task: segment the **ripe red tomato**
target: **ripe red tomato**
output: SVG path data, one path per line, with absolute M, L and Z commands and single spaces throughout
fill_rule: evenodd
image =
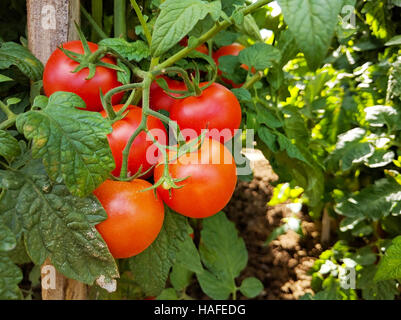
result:
M 162 201 L 156 197 L 153 190 L 141 192 L 144 189 L 151 187 L 150 183 L 144 180 L 136 179 L 129 182 L 107 180 L 96 189 L 94 193 L 104 208 L 108 216 L 107 219 L 96 226 L 97 229 L 107 244 L 110 251 L 115 258 L 127 258 L 138 254 L 145 250 L 157 237 L 162 227 L 164 216 L 164 209 Z
M 127 109 L 128 113 L 123 119 L 119 120 L 112 125 L 113 129 L 112 133 L 107 136 L 116 166 L 112 173 L 114 176 L 119 176 L 121 169 L 123 158 L 123 151 L 128 141 L 140 123 L 142 118 L 142 109 L 136 106 L 130 105 Z M 142 131 L 135 139 L 131 148 L 128 159 L 128 172 L 132 175 L 136 173 L 142 164 L 142 172 L 147 171 L 152 165 L 156 164 L 160 155 L 160 151 L 149 138 L 148 140 L 146 133 Z M 147 123 L 147 128 L 153 135 L 158 142 L 162 144 L 167 144 L 167 134 L 163 123 L 158 119 L 152 116 L 148 116 Z M 116 111 L 119 111 L 124 105 L 117 105 L 112 108 Z M 141 178 L 145 178 L 151 176 L 152 172 L 149 172 Z M 102 110 L 101 114 L 106 118 L 106 112 Z
M 182 215 L 193 218 L 203 218 L 211 216 L 217 213 L 224 208 L 231 198 L 235 188 L 237 179 L 235 162 L 229 150 L 223 145 L 217 141 L 212 139 L 205 139 L 203 144 L 198 150 L 188 154 L 184 154 L 175 161 L 173 160 L 169 165 L 169 171 L 173 179 L 190 177 L 176 184 L 183 187 L 179 189 L 170 189 L 171 197 L 168 190 L 164 189 L 162 185 L 158 187 L 159 194 L 163 201 L 171 208 Z M 154 175 L 155 182 L 163 175 L 164 165 L 160 164 L 155 168 Z M 175 155 L 175 151 L 169 151 L 169 159 L 173 159 Z
M 61 91 L 72 92 L 78 95 L 83 99 L 87 106 L 86 110 L 95 111 L 100 111 L 102 108 L 100 97 L 100 88 L 105 95 L 111 89 L 122 85 L 117 79 L 117 71 L 103 67 L 96 67 L 96 74 L 92 79 L 86 80 L 89 74 L 89 69 L 87 68 L 75 73 L 72 72 L 79 64 L 66 56 L 60 49 L 56 49 L 50 57 L 45 67 L 43 77 L 43 85 L 45 93 L 48 97 L 56 91 Z M 81 41 L 73 41 L 63 44 L 63 48 L 80 54 L 84 53 L 83 47 Z M 123 92 L 113 96 L 112 103 L 116 104 L 120 102 L 124 94 Z M 101 61 L 111 64 L 117 64 L 114 58 L 105 56 Z M 98 45 L 94 43 L 88 42 L 90 50 L 93 52 L 98 49 Z
M 195 50 L 201 53 L 208 55 L 209 53 L 209 51 L 206 45 L 204 44 L 202 44 L 195 49 Z M 188 37 L 184 37 L 180 42 L 180 45 L 184 47 L 188 46 Z
M 242 114 L 240 105 L 234 94 L 228 89 L 218 83 L 214 83 L 209 87 L 202 91 L 201 96 L 192 96 L 182 99 L 177 99 L 170 109 L 170 118 L 178 123 L 181 130 L 188 129 L 192 129 L 196 131 L 196 135 L 200 135 L 202 130 L 206 128 L 210 130 L 215 129 L 222 133 L 222 137 L 212 135 L 212 131 L 208 136 L 213 137 L 222 142 L 229 140 L 235 133 L 235 129 L 239 128 L 241 121 Z M 206 84 L 204 82 L 201 87 Z M 191 138 L 195 138 L 193 135 Z
M 158 85 L 156 81 L 151 84 L 150 91 L 150 108 L 156 111 L 163 109 L 162 110 L 170 111 L 171 107 L 176 100 L 166 94 L 162 88 Z M 162 75 L 159 77 L 166 80 L 169 89 L 174 90 L 178 90 L 183 91 L 187 89 L 184 83 L 180 81 L 174 80 Z M 180 96 L 177 94 L 171 93 L 171 95 L 176 96 Z
M 213 58 L 217 66 L 219 65 L 219 61 L 218 61 L 220 57 L 229 55 L 238 56 L 241 50 L 245 49 L 245 47 L 238 43 L 233 43 L 233 44 L 221 47 L 217 51 L 213 53 Z M 231 85 L 232 87 L 237 88 L 241 87 L 243 85 L 241 84 L 237 84 L 233 82 L 234 81 L 222 77 L 221 79 L 226 83 Z M 246 70 L 248 70 L 249 69 L 247 65 L 243 64 L 240 66 Z M 217 74 L 221 75 L 222 73 L 219 69 Z

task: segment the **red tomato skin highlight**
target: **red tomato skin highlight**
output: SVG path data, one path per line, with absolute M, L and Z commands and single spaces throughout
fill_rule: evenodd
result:
M 89 69 L 85 68 L 79 72 L 71 73 L 79 64 L 66 56 L 60 49 L 56 49 L 50 57 L 45 67 L 43 77 L 43 85 L 46 96 L 49 96 L 55 92 L 59 91 L 72 92 L 80 96 L 85 101 L 87 108 L 84 110 L 95 111 L 100 111 L 103 109 L 100 98 L 100 88 L 105 95 L 109 90 L 122 85 L 117 79 L 117 71 L 103 67 L 96 67 L 96 74 L 92 79 L 86 80 L 89 74 Z M 81 54 L 84 52 L 81 41 L 71 41 L 63 44 L 63 48 Z M 118 104 L 122 99 L 124 92 L 113 95 L 112 104 Z M 101 61 L 112 64 L 117 64 L 114 58 L 105 56 Z M 93 52 L 98 49 L 98 45 L 88 41 L 89 48 Z
M 123 158 L 123 151 L 128 141 L 136 129 L 139 125 L 142 118 L 142 109 L 136 106 L 130 105 L 127 109 L 128 113 L 124 118 L 116 122 L 112 125 L 113 129 L 112 133 L 107 136 L 109 143 L 115 162 L 116 166 L 112 173 L 115 176 L 119 176 L 121 170 Z M 156 150 L 154 154 L 154 159 L 147 159 L 147 152 L 150 147 L 155 147 L 152 141 L 148 139 L 146 133 L 142 131 L 135 139 L 131 148 L 128 159 L 128 172 L 132 175 L 136 173 L 142 164 L 142 173 L 148 170 L 151 166 L 156 164 L 161 154 L 159 149 Z M 149 131 L 157 130 L 163 137 L 156 135 L 157 131 L 154 131 L 154 135 L 157 141 L 162 144 L 167 144 L 167 133 L 163 124 L 160 120 L 152 116 L 148 116 L 147 123 L 147 127 Z M 123 106 L 122 104 L 112 107 L 117 113 Z M 140 178 L 146 179 L 152 175 L 152 170 Z M 106 112 L 102 110 L 101 115 L 106 118 Z
M 169 165 L 169 172 L 173 178 L 184 178 L 190 176 L 185 180 L 176 184 L 183 187 L 179 189 L 171 189 L 171 197 L 168 190 L 166 190 L 160 185 L 157 190 L 164 203 L 178 213 L 191 218 L 204 218 L 212 216 L 222 210 L 227 204 L 231 198 L 237 182 L 236 167 L 234 160 L 229 150 L 219 142 L 212 139 L 204 139 L 209 142 L 203 144 L 199 150 L 190 154 L 182 161 L 188 161 L 189 163 L 180 163 L 180 158 Z M 160 164 L 155 168 L 154 176 L 155 182 L 162 176 L 164 165 Z M 168 155 L 171 157 L 175 154 L 171 150 Z M 228 159 L 230 163 L 224 163 L 224 159 Z M 216 161 L 221 163 L 212 163 L 213 158 Z M 194 163 L 197 159 L 198 163 Z
M 178 99 L 172 106 L 170 110 L 170 118 L 178 123 L 181 130 L 186 129 L 192 129 L 196 131 L 197 135 L 201 134 L 203 129 L 211 130 L 216 129 L 220 131 L 229 129 L 229 133 L 225 134 L 227 140 L 233 137 L 236 129 L 240 127 L 242 115 L 241 106 L 234 94 L 228 89 L 218 83 L 214 83 L 209 87 L 202 91 L 201 96 L 192 96 L 182 99 Z M 221 137 L 218 141 L 224 142 Z M 209 133 L 207 137 L 213 137 Z
M 97 229 L 107 244 L 110 251 L 114 258 L 127 258 L 138 254 L 145 250 L 157 237 L 162 227 L 164 216 L 164 209 L 162 201 L 158 197 L 156 198 L 152 190 L 141 192 L 140 191 L 151 186 L 149 182 L 139 179 L 127 182 L 107 180 L 94 191 L 94 194 L 98 199 L 106 211 L 108 218 L 96 226 Z

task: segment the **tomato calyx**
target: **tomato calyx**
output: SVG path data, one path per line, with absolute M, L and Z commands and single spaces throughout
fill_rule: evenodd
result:
M 198 65 L 194 61 L 194 72 L 190 72 L 190 76 L 187 71 L 179 67 L 170 67 L 159 70 L 153 71 L 152 74 L 155 77 L 162 75 L 167 75 L 167 73 L 173 73 L 182 78 L 187 90 L 174 90 L 170 89 L 165 79 L 162 77 L 155 78 L 157 83 L 169 97 L 176 99 L 184 99 L 191 96 L 200 96 L 202 92 L 214 83 L 217 77 L 217 67 L 215 62 L 210 56 L 198 51 L 194 51 L 189 54 L 189 58 L 206 60 L 210 68 L 207 68 L 211 71 L 208 74 L 208 81 L 201 84 L 201 77 Z
M 108 48 L 100 46 L 98 50 L 92 53 L 85 37 L 80 29 L 77 24 L 75 24 L 83 47 L 84 53 L 80 54 L 66 49 L 62 47 L 63 46 L 58 47 L 67 57 L 80 64 L 71 72 L 76 73 L 86 68 L 90 69 L 89 70 L 89 74 L 86 80 L 90 80 L 95 76 L 96 72 L 96 67 L 103 67 L 111 69 L 118 71 L 124 72 L 124 70 L 118 66 L 113 64 L 101 61 L 102 58 L 108 54 Z

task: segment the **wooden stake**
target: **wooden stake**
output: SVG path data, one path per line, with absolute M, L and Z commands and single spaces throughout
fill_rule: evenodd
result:
M 50 55 L 58 46 L 67 41 L 79 39 L 74 23 L 80 24 L 80 0 L 27 0 L 28 46 L 32 53 L 45 65 Z M 55 270 L 48 258 L 42 267 L 42 299 L 47 300 L 81 300 L 87 298 L 87 286 L 74 280 L 68 279 Z

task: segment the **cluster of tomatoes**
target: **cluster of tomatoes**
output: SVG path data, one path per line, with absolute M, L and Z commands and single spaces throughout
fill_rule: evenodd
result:
M 162 227 L 164 218 L 164 203 L 178 213 L 191 218 L 204 218 L 215 214 L 225 207 L 232 195 L 237 181 L 235 162 L 230 152 L 219 140 L 207 135 L 203 143 L 186 154 L 179 154 L 171 149 L 166 150 L 169 161 L 168 172 L 178 188 L 171 188 L 162 183 L 156 190 L 150 190 L 152 183 L 144 179 L 152 179 L 156 182 L 163 177 L 165 164 L 154 141 L 147 138 L 147 133 L 143 131 L 134 140 L 128 158 L 128 171 L 131 176 L 140 170 L 147 173 L 139 178 L 128 181 L 107 180 L 95 190 L 94 194 L 103 206 L 108 216 L 106 220 L 96 226 L 115 258 L 127 258 L 138 254 L 147 248 L 157 237 Z M 232 138 L 241 121 L 241 109 L 238 101 L 233 93 L 222 85 L 215 83 L 202 90 L 200 94 L 180 99 L 175 99 L 168 95 L 155 81 L 150 88 L 150 107 L 156 111 L 163 109 L 169 112 L 171 119 L 177 122 L 181 130 L 192 129 L 198 136 L 204 128 L 228 131 L 229 138 Z M 89 111 L 100 112 L 105 118 L 99 92 L 106 93 L 110 90 L 122 85 L 117 78 L 117 71 L 103 66 L 96 66 L 96 74 L 88 80 L 89 71 L 87 67 L 77 72 L 73 72 L 80 63 L 69 57 L 58 48 L 50 57 L 45 68 L 43 82 L 45 94 L 49 96 L 57 91 L 73 92 L 81 97 L 85 102 Z M 123 160 L 123 151 L 128 141 L 142 120 L 142 109 L 137 106 L 129 105 L 123 118 L 114 122 L 112 133 L 107 136 L 115 162 L 114 176 L 119 176 Z M 163 123 L 154 116 L 147 116 L 147 130 L 160 133 L 154 135 L 156 141 L 162 144 L 167 144 L 167 134 Z M 243 47 L 236 44 L 222 48 L 215 52 L 214 57 L 217 64 L 219 57 L 228 54 L 237 55 Z M 64 49 L 81 54 L 85 53 L 81 41 L 71 41 L 63 45 Z M 185 83 L 163 76 L 171 90 L 186 90 Z M 113 109 L 117 111 L 122 108 L 121 101 L 123 92 L 112 96 Z M 116 61 L 113 57 L 105 56 L 100 61 L 116 65 Z M 99 47 L 93 43 L 88 43 L 90 50 L 94 53 Z M 204 53 L 209 52 L 204 45 L 196 49 Z M 207 85 L 201 82 L 200 88 Z M 230 83 L 227 79 L 221 80 Z

